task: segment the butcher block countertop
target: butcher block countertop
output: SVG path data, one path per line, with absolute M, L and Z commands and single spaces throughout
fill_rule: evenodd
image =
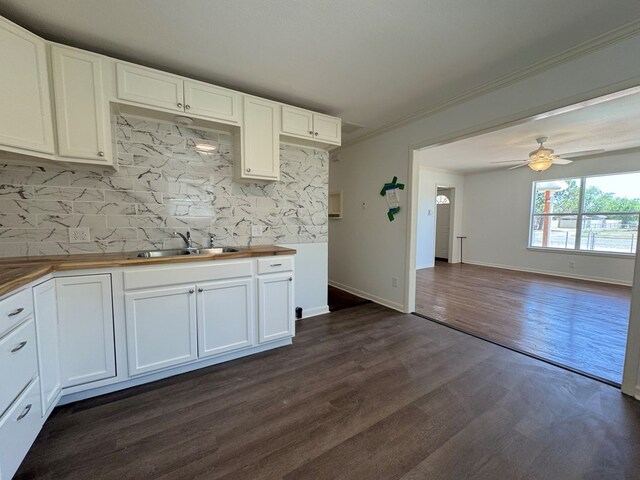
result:
M 138 252 L 131 252 L 45 256 L 0 258 L 0 297 L 54 271 L 62 271 L 88 269 L 163 264 L 194 262 L 280 255 L 291 255 L 296 253 L 296 249 L 274 246 L 255 246 L 253 247 L 234 247 L 240 251 L 236 252 L 215 254 L 187 255 L 170 257 L 140 258 L 136 257 Z

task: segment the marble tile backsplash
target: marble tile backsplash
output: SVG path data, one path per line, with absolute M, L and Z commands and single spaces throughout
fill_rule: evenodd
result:
M 0 256 L 42 255 L 128 251 L 179 247 L 184 243 L 172 233 L 190 231 L 195 244 L 208 247 L 210 233 L 218 245 L 248 245 L 252 225 L 263 225 L 263 236 L 253 238 L 253 245 L 322 242 L 327 242 L 328 151 L 281 143 L 281 181 L 264 185 L 233 182 L 234 153 L 231 133 L 191 128 L 134 116 L 116 115 L 113 119 L 119 168 L 117 172 L 87 167 L 74 167 L 41 163 L 28 166 L 8 161 L 0 165 Z M 85 243 L 69 243 L 69 227 L 89 227 L 92 241 Z M 217 147 L 212 154 L 196 150 L 196 143 L 207 143 Z

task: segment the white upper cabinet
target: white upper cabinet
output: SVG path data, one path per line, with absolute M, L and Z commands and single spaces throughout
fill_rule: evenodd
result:
M 230 122 L 239 123 L 241 117 L 240 113 L 241 107 L 241 95 L 236 92 L 204 83 L 188 80 L 184 80 L 184 109 L 188 114 L 212 118 Z
M 119 99 L 179 112 L 184 112 L 183 78 L 177 76 L 138 66 L 117 62 L 116 69 L 117 95 Z
M 243 145 L 241 159 L 236 166 L 236 179 L 244 180 L 278 181 L 280 176 L 279 145 L 279 114 L 280 104 L 254 97 L 245 96 L 243 100 Z
M 281 110 L 282 124 L 281 132 L 285 135 L 289 135 L 325 143 L 341 145 L 341 119 L 339 118 L 315 113 L 302 109 L 283 105 Z
M 229 123 L 240 123 L 241 117 L 241 94 L 230 90 L 139 66 L 116 62 L 117 95 L 119 99 L 178 112 L 184 112 L 191 116 Z
M 49 91 L 45 41 L 27 31 L 0 17 L 0 144 L 12 148 L 53 154 L 55 150 L 54 143 L 51 101 Z
M 84 160 L 88 163 L 113 165 L 113 156 L 111 151 L 109 107 L 104 95 L 102 65 L 102 60 L 100 56 L 74 49 L 53 45 L 51 49 L 51 53 L 55 106 L 57 125 L 58 151 L 60 156 Z

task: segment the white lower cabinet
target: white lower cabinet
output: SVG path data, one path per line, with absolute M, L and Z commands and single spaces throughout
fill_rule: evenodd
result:
M 254 345 L 253 280 L 250 276 L 249 278 L 211 282 L 197 285 L 198 346 L 200 357 L 211 356 Z
M 197 359 L 197 339 L 195 293 L 194 286 L 182 286 L 178 287 L 151 289 L 125 293 L 127 345 L 129 372 L 132 376 L 180 364 Z
M 59 359 L 60 354 L 59 350 L 58 323 L 56 293 L 56 281 L 52 279 L 33 288 L 33 295 L 37 342 L 38 362 L 40 385 L 42 397 L 42 414 L 46 417 L 51 412 L 58 400 L 62 388 Z
M 258 278 L 258 297 L 259 337 L 259 342 L 262 343 L 292 336 L 294 335 L 294 321 L 293 282 L 293 272 L 282 273 L 265 275 Z
M 113 312 L 110 274 L 87 275 L 56 278 L 59 347 L 62 388 L 110 378 L 116 376 Z
M 0 468 L 2 479 L 11 479 L 37 436 L 42 426 L 39 380 L 35 378 L 23 392 L 9 410 L 0 418 Z

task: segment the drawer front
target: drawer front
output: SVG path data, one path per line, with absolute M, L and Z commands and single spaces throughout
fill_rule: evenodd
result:
M 0 302 L 0 336 L 1 336 L 29 316 L 33 314 L 33 303 L 31 290 L 28 289 L 13 295 L 5 299 Z
M 0 415 L 5 411 L 37 374 L 37 355 L 34 320 L 32 318 L 0 340 Z
M 253 260 L 243 261 L 218 261 L 214 263 L 199 263 L 194 265 L 174 267 L 167 267 L 159 266 L 148 268 L 137 267 L 124 272 L 124 280 L 125 290 L 183 284 L 188 284 L 249 276 L 253 275 Z
M 272 256 L 272 257 L 261 259 L 258 260 L 258 274 L 274 273 L 278 272 L 289 271 L 293 270 L 293 257 Z
M 38 434 L 42 425 L 39 382 L 36 378 L 15 404 L 0 420 L 0 467 L 2 474 L 2 478 L 10 479 L 14 475 Z

